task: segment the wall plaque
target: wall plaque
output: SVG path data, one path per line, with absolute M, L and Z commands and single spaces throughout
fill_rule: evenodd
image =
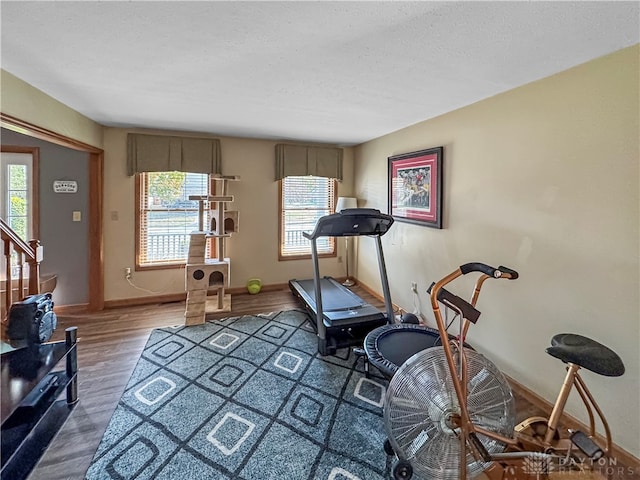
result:
M 55 193 L 77 193 L 77 182 L 72 180 L 54 180 L 53 183 L 53 189 Z

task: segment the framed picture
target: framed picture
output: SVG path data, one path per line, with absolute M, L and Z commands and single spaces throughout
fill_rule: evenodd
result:
M 443 171 L 442 167 L 443 146 L 409 153 L 396 155 L 388 158 L 389 168 L 389 214 L 399 221 L 418 224 L 441 229 L 442 225 Z

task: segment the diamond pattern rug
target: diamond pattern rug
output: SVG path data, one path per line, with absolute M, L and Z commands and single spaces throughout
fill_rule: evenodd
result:
M 188 327 L 172 327 L 153 330 L 86 474 L 86 479 L 165 479 L 312 480 L 375 480 L 388 478 L 389 464 L 383 449 L 384 433 L 382 407 L 387 382 L 381 377 L 365 378 L 362 364 L 349 349 L 339 350 L 335 356 L 322 357 L 317 352 L 317 340 L 304 312 L 294 310 L 262 315 L 235 317 Z

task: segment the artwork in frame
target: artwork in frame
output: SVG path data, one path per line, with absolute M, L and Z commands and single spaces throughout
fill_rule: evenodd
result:
M 396 155 L 388 157 L 389 165 L 389 214 L 399 221 L 417 224 L 442 229 L 443 171 L 443 147 L 436 147 L 409 153 Z

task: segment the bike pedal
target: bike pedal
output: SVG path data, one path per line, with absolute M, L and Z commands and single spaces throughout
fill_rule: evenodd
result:
M 577 446 L 583 453 L 593 460 L 597 460 L 602 457 L 604 453 L 600 447 L 588 436 L 584 432 L 580 431 L 576 431 L 571 434 L 570 438 L 573 444 Z

